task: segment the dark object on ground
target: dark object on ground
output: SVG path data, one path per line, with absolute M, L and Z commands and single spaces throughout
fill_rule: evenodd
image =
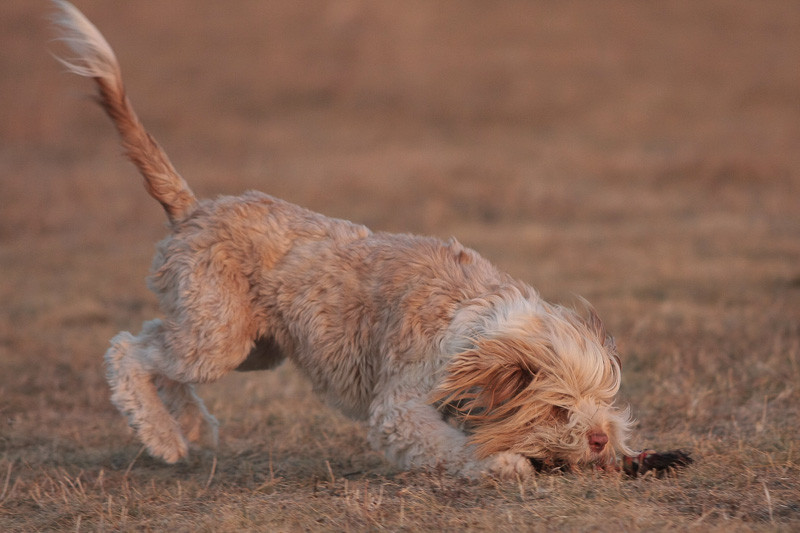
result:
M 657 452 L 653 450 L 646 450 L 636 456 L 623 458 L 623 469 L 625 473 L 632 477 L 636 477 L 652 470 L 657 477 L 660 477 L 666 473 L 672 471 L 677 468 L 687 466 L 693 463 L 693 460 L 688 453 L 681 450 L 675 450 L 664 452 Z

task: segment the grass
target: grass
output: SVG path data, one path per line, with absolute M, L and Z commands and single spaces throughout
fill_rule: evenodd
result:
M 111 8 L 101 1 L 77 2 L 104 32 L 118 52 L 136 108 L 200 196 L 260 189 L 330 215 L 356 220 L 377 229 L 457 237 L 557 302 L 587 296 L 607 323 L 624 355 L 622 402 L 630 404 L 638 421 L 633 446 L 690 449 L 698 462 L 676 477 L 630 479 L 592 474 L 540 475 L 524 482 L 465 481 L 434 472 L 400 472 L 367 446 L 363 428 L 321 404 L 290 364 L 272 372 L 229 376 L 200 390 L 221 423 L 221 447 L 170 467 L 148 457 L 110 404 L 101 361 L 110 337 L 159 314 L 143 283 L 155 241 L 163 235 L 163 215 L 123 159 L 106 117 L 82 99 L 89 85 L 64 75 L 45 51 L 48 34 L 44 4 L 10 0 L 0 10 L 0 91 L 6 103 L 0 114 L 0 531 L 173 530 L 177 531 L 660 530 L 796 530 L 800 521 L 800 208 L 799 9 L 792 1 L 673 3 L 415 3 L 402 9 L 388 4 L 241 2 L 220 12 L 212 1 L 139 2 Z

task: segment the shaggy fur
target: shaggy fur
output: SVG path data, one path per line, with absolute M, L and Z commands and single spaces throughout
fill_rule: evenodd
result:
M 618 452 L 633 454 L 626 444 L 630 415 L 613 407 L 621 370 L 615 347 L 592 310 L 586 320 L 570 309 L 545 303 L 531 287 L 501 272 L 481 256 L 456 241 L 373 232 L 363 226 L 323 216 L 261 193 L 198 201 L 155 141 L 146 133 L 126 97 L 115 55 L 98 30 L 72 5 L 59 1 L 58 26 L 74 57 L 61 60 L 71 72 L 96 80 L 100 102 L 118 129 L 128 156 L 143 174 L 147 190 L 165 209 L 172 232 L 159 244 L 148 283 L 160 302 L 164 318 L 146 322 L 140 334 L 118 333 L 105 357 L 112 399 L 153 455 L 172 463 L 186 456 L 190 440 L 216 444 L 217 424 L 194 391 L 193 384 L 213 381 L 233 370 L 271 369 L 289 357 L 308 378 L 317 394 L 349 416 L 367 422 L 369 442 L 402 468 L 442 466 L 454 474 L 476 476 L 485 473 L 510 477 L 529 475 L 535 464 L 610 464 Z

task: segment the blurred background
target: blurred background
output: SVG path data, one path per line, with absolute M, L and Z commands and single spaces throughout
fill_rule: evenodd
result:
M 707 442 L 739 436 L 754 446 L 781 448 L 798 423 L 800 315 L 800 4 L 794 0 L 616 1 L 281 1 L 141 0 L 134 2 L 79 0 L 76 4 L 101 29 L 118 55 L 129 94 L 141 118 L 200 197 L 258 189 L 324 213 L 366 224 L 375 229 L 456 237 L 555 301 L 572 304 L 578 294 L 589 298 L 618 338 L 626 371 L 623 395 L 634 404 L 643 440 L 657 436 L 661 443 Z M 112 125 L 91 100 L 92 83 L 68 74 L 50 55 L 59 48 L 47 23 L 47 1 L 3 0 L 0 12 L 0 449 L 10 457 L 50 457 L 54 445 L 73 454 L 121 440 L 124 424 L 110 406 L 100 361 L 109 337 L 159 313 L 144 283 L 154 243 L 165 234 L 162 209 L 147 196 L 132 165 L 123 159 Z M 207 392 L 218 408 L 231 401 L 223 386 Z M 227 435 L 236 434 L 235 414 L 229 415 Z

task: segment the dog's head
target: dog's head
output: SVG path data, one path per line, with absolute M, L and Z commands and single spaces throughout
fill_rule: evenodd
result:
M 612 338 L 607 335 L 600 320 L 591 308 L 587 319 L 571 310 L 537 301 L 530 305 L 516 304 L 493 315 L 491 319 L 470 330 L 470 338 L 450 361 L 445 376 L 434 393 L 433 401 L 468 431 L 480 457 L 504 451 L 519 453 L 539 465 L 611 464 L 617 453 L 631 454 L 626 441 L 631 422 L 628 410 L 620 410 L 613 404 L 621 382 L 621 364 Z

